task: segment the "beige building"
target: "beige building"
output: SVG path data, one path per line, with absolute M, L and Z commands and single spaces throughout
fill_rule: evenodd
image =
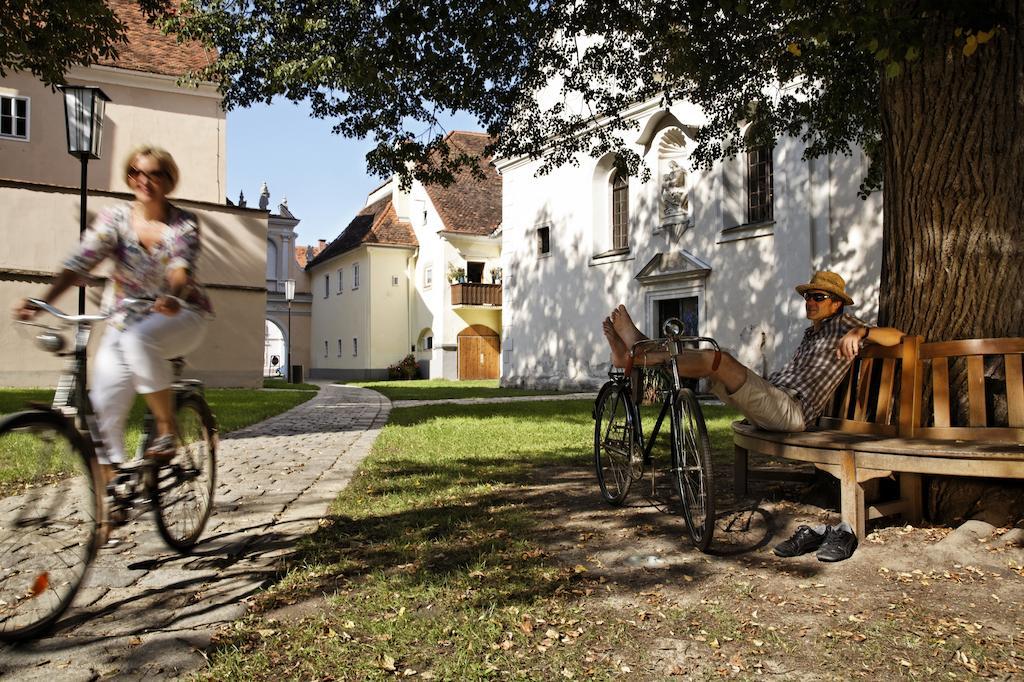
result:
M 264 330 L 267 212 L 223 205 L 226 179 L 225 118 L 216 89 L 208 83 L 194 88 L 177 87 L 176 77 L 205 63 L 211 57 L 198 46 L 179 45 L 146 24 L 133 2 L 115 0 L 110 2 L 128 27 L 129 43 L 116 61 L 68 72 L 67 83 L 98 86 L 110 97 L 104 122 L 101 158 L 88 163 L 89 221 L 107 204 L 132 199 L 120 170 L 130 149 L 144 143 L 166 147 L 181 167 L 181 180 L 171 201 L 198 214 L 204 237 L 198 275 L 210 292 L 217 315 L 202 346 L 189 357 L 189 374 L 219 386 L 258 385 L 261 379 Z M 16 73 L 0 79 L 0 244 L 0 308 L 9 311 L 20 297 L 40 294 L 78 238 L 80 162 L 67 154 L 63 99 L 29 76 Z M 23 326 L 10 323 L 0 326 L 0 385 L 52 385 L 61 364 L 58 359 L 34 348 Z M 75 295 L 70 294 L 59 304 L 71 312 L 75 307 Z M 94 308 L 101 293 L 97 285 L 89 293 Z
M 388 368 L 413 353 L 422 377 L 453 379 L 498 378 L 500 369 L 501 305 L 501 179 L 486 158 L 480 162 L 485 179 L 478 180 L 465 170 L 450 187 L 426 186 L 414 181 L 409 189 L 402 189 L 395 177 L 370 193 L 365 207 L 308 266 L 312 291 L 311 375 L 315 377 L 351 379 L 387 378 Z M 447 138 L 451 145 L 479 157 L 489 138 L 481 133 L 454 132 Z

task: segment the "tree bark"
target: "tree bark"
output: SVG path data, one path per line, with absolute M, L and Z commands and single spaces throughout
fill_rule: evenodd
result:
M 1019 20 L 1002 30 L 968 57 L 960 47 L 927 51 L 898 78 L 883 80 L 881 91 L 882 142 L 884 151 L 883 216 L 884 229 L 879 322 L 924 337 L 926 341 L 1024 336 L 1024 142 L 1021 127 L 1024 103 L 1024 43 Z M 940 477 L 928 481 L 929 509 L 935 521 L 948 521 L 985 514 L 984 501 L 1021 488 L 1014 484 Z M 937 20 L 925 45 L 944 45 L 958 27 Z M 955 365 L 951 374 L 951 397 L 966 394 L 966 369 Z M 1001 5 L 1019 19 L 1021 0 L 1002 0 Z M 966 399 L 961 399 L 953 413 L 966 414 Z
M 1024 336 L 1024 141 L 1021 136 L 1022 104 L 1024 100 L 1024 56 L 1019 22 L 1010 30 L 1002 30 L 967 58 L 959 47 L 927 51 L 898 78 L 883 81 L 881 93 L 882 141 L 884 153 L 883 207 L 884 234 L 880 305 L 880 322 L 932 340 Z M 957 27 L 936 22 L 933 45 L 945 43 Z M 1020 0 L 1003 0 L 1012 13 L 1018 13 Z

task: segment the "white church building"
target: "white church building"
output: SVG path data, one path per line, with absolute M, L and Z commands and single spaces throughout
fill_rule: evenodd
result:
M 502 257 L 504 264 L 501 384 L 511 387 L 595 387 L 607 379 L 609 356 L 600 323 L 616 304 L 624 302 L 642 331 L 656 337 L 665 318 L 680 317 L 694 334 L 711 336 L 746 365 L 763 374 L 776 369 L 790 357 L 807 325 L 802 299 L 793 290 L 816 270 L 831 269 L 842 275 L 856 304 L 849 312 L 870 322 L 876 319 L 882 236 L 880 192 L 862 201 L 856 192 L 869 163 L 862 152 L 803 161 L 804 144 L 798 139 L 780 138 L 773 148 L 761 148 L 718 163 L 709 172 L 696 169 L 690 161 L 696 127 L 705 120 L 700 110 L 682 103 L 667 109 L 655 101 L 633 107 L 624 115 L 640 125 L 622 139 L 643 158 L 652 174 L 648 183 L 617 172 L 614 155 L 596 159 L 581 155 L 578 165 L 565 165 L 544 176 L 535 175 L 542 162 L 525 158 L 501 159 L 495 164 L 502 176 Z

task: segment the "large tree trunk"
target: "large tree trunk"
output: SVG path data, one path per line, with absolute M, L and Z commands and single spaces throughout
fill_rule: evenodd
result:
M 910 65 L 900 77 L 883 81 L 881 103 L 884 161 L 884 234 L 880 310 L 880 322 L 925 337 L 926 341 L 1015 336 L 1024 336 L 1024 139 L 1021 125 L 1024 103 L 1024 47 L 1019 20 L 966 57 L 958 46 L 941 53 L 924 53 L 921 60 Z M 984 485 L 967 486 L 966 499 L 954 503 L 951 487 L 965 490 L 965 484 L 939 478 L 930 484 L 931 511 L 946 520 L 971 514 L 986 495 Z M 927 45 L 945 44 L 957 26 L 937 21 Z M 1002 5 L 1019 18 L 1020 0 L 1003 0 Z

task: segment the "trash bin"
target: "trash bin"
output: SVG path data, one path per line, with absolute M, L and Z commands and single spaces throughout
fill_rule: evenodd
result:
M 303 383 L 303 365 L 299 364 L 293 364 L 291 366 L 290 383 L 298 384 Z

